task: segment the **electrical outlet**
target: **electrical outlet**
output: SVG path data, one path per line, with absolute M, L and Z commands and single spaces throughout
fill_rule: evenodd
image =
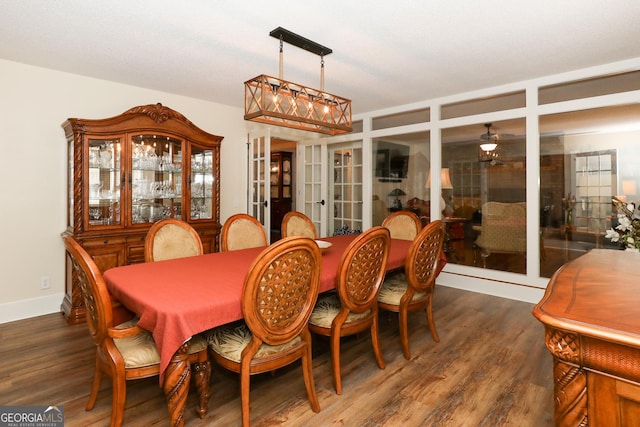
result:
M 49 276 L 41 276 L 40 281 L 40 288 L 43 290 L 49 289 L 51 287 L 50 280 Z

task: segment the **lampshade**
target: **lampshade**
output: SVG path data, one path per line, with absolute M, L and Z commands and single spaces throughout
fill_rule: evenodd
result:
M 636 195 L 637 188 L 636 190 L 636 184 L 635 180 L 623 180 L 622 183 L 622 191 L 624 195 L 631 195 L 629 196 Z
M 407 194 L 400 188 L 395 188 L 387 195 L 392 196 L 398 197 L 396 196 L 403 196 Z
M 481 150 L 485 151 L 486 152 L 490 152 L 496 149 L 497 145 L 496 143 L 486 143 L 480 145 Z
M 480 162 L 490 162 L 496 160 L 499 155 L 497 150 L 498 144 L 497 145 L 498 135 L 491 132 L 492 123 L 488 123 L 484 125 L 487 129 L 486 134 L 481 135 L 478 156 Z
M 332 50 L 280 27 L 270 32 L 271 37 L 280 38 L 280 74 L 278 78 L 262 74 L 245 82 L 245 120 L 253 121 L 280 126 L 332 135 L 341 134 L 352 131 L 351 100 L 324 92 L 324 56 L 330 54 Z M 319 90 L 284 80 L 282 75 L 283 53 L 282 45 L 284 41 L 321 56 L 321 78 Z
M 449 168 L 442 168 L 441 171 L 441 189 L 453 189 L 453 188 L 450 177 Z M 430 188 L 431 182 L 431 174 L 429 171 L 429 174 L 426 185 L 427 188 Z

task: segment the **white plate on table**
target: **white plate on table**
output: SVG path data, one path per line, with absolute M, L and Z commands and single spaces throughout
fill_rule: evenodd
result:
M 325 241 L 321 240 L 315 240 L 316 243 L 319 247 L 322 253 L 326 252 L 332 245 L 332 243 L 330 242 Z

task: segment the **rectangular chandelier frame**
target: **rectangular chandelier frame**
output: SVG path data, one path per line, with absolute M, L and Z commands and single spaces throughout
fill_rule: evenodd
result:
M 244 119 L 263 123 L 332 135 L 336 135 L 351 132 L 352 128 L 351 100 L 322 91 L 263 74 L 245 82 L 245 112 Z

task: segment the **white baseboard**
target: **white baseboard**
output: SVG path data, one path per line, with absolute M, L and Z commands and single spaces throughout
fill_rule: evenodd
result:
M 64 297 L 64 293 L 57 293 L 41 297 L 23 300 L 0 304 L 0 324 L 53 313 L 60 312 L 60 307 Z
M 545 289 L 541 288 L 536 285 L 531 285 L 512 282 L 491 280 L 486 278 L 474 277 L 443 271 L 438 277 L 436 283 L 440 285 L 505 298 L 536 304 L 541 300 L 544 295 Z

